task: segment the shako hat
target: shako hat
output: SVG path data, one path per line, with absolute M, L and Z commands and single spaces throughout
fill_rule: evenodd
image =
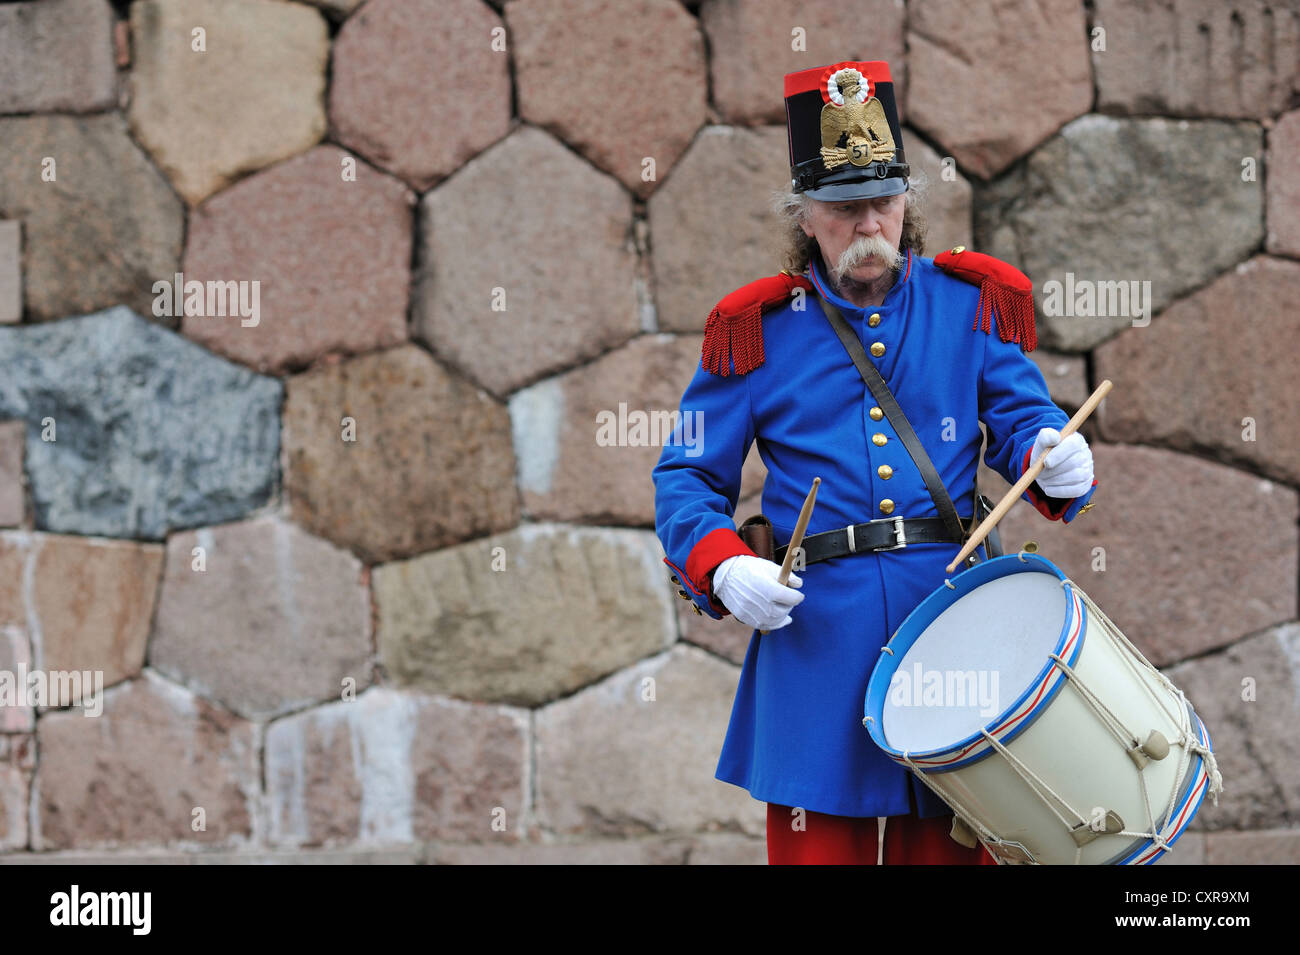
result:
M 906 191 L 909 167 L 905 159 L 889 65 L 884 61 L 847 62 L 786 74 L 784 88 L 792 184 L 794 190 L 823 201 L 851 200 L 901 194 Z

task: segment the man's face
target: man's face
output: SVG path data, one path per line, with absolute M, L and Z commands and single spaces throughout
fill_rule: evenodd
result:
M 906 198 L 901 194 L 895 196 L 831 202 L 811 200 L 809 212 L 802 226 L 807 235 L 816 239 L 827 267 L 837 283 L 846 277 L 861 283 L 874 282 L 886 274 L 896 260 L 901 238 Z

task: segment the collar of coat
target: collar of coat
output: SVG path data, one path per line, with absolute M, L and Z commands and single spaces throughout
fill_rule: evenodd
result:
M 762 333 L 762 313 L 786 303 L 799 287 L 805 291 L 820 291 L 810 278 L 783 270 L 779 274 L 759 279 L 730 293 L 715 305 L 706 321 L 701 366 L 715 375 L 745 374 L 765 363 Z M 990 333 L 995 319 L 1001 340 L 1018 343 L 1026 353 L 1037 346 L 1031 281 L 1024 274 L 1004 261 L 957 246 L 934 257 L 934 264 L 945 273 L 979 287 L 981 292 L 971 329 Z M 904 273 L 894 288 L 909 280 L 912 269 L 912 255 L 909 249 Z

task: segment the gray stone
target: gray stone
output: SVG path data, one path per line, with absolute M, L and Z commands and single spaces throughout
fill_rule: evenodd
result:
M 1206 863 L 1212 865 L 1295 865 L 1300 863 L 1300 827 L 1286 829 L 1274 829 L 1259 831 L 1226 831 L 1205 833 Z
M 772 191 L 788 184 L 788 153 L 785 126 L 748 129 L 711 125 L 700 132 L 667 181 L 652 196 L 648 205 L 651 232 L 658 322 L 660 330 L 701 331 L 714 304 L 735 289 L 781 269 L 781 233 L 779 221 L 770 209 Z
M 0 851 L 26 848 L 28 841 L 29 792 L 36 759 L 35 738 L 30 735 L 0 735 Z M 0 635 L 0 647 L 4 639 Z M 0 856 L 0 862 L 6 857 Z
M 655 521 L 652 471 L 666 443 L 672 439 L 672 415 L 678 413 L 681 394 L 700 365 L 702 336 L 644 335 L 587 365 L 516 392 L 509 403 L 515 451 L 519 462 L 519 483 L 526 512 L 534 519 L 653 527 Z M 742 497 L 761 489 L 766 473 L 754 444 L 743 467 L 739 492 Z M 708 435 L 697 420 L 683 439 L 695 446 Z
M 759 865 L 768 862 L 765 840 L 729 833 L 692 836 L 647 836 L 638 838 L 572 839 L 510 845 L 468 844 L 433 844 L 428 849 L 428 861 L 435 864 L 472 865 Z
M 1238 263 L 1259 245 L 1264 236 L 1261 182 L 1244 182 L 1241 176 L 1241 157 L 1262 155 L 1262 131 L 1255 124 L 1212 121 L 1139 120 L 1090 115 L 1071 123 L 1008 175 L 980 192 L 976 202 L 976 230 L 980 250 L 1011 262 L 1032 278 L 1040 312 L 1039 333 L 1043 345 L 1066 351 L 1083 351 L 1165 307 L 1169 302 Z M 1151 308 L 1144 317 L 1103 288 L 1093 311 L 1109 313 L 1093 317 L 1066 313 L 1065 302 L 1079 303 L 1079 280 L 1090 282 L 1150 283 Z M 1061 282 L 1059 309 L 1049 295 L 1048 282 Z M 1075 296 L 1069 296 L 1068 275 L 1073 276 Z
M 1185 830 L 1170 851 L 1161 856 L 1154 864 L 1159 865 L 1206 865 L 1206 837 L 1204 833 Z
M 397 845 L 433 839 L 491 843 L 518 840 L 528 799 L 528 715 L 525 711 L 464 703 L 377 687 L 351 701 L 333 703 L 273 722 L 266 735 L 266 781 L 269 804 L 268 839 L 272 845 L 289 847 L 344 844 Z
M 1096 0 L 1093 21 L 1105 29 L 1106 49 L 1092 52 L 1098 91 L 1098 108 L 1111 113 L 1156 114 L 1168 116 L 1264 117 L 1287 108 L 1300 88 L 1300 8 L 1292 1 L 1279 3 L 1268 0 Z
M 37 529 L 80 534 L 159 539 L 170 529 L 234 520 L 269 501 L 278 477 L 280 384 L 213 356 L 199 346 L 142 319 L 123 307 L 99 313 L 46 325 L 0 328 L 0 366 L 12 371 L 0 380 L 0 418 L 22 418 L 28 428 L 27 469 Z M 45 419 L 53 419 L 53 440 L 42 440 Z
M 1296 442 L 1296 409 L 1300 402 L 1300 377 L 1294 373 L 1295 359 L 1289 344 L 1300 338 L 1300 314 L 1294 306 L 1300 298 L 1300 264 L 1260 255 L 1174 304 L 1148 327 L 1127 330 L 1094 351 L 1097 379 L 1112 379 L 1115 390 L 1098 417 L 1107 440 L 1161 444 L 1184 450 L 1207 453 L 1223 461 L 1240 464 L 1290 484 L 1300 484 L 1300 442 Z
M 666 176 L 707 116 L 708 78 L 703 36 L 698 22 L 675 0 L 624 0 L 616 5 L 600 0 L 553 0 L 543 3 L 512 1 L 505 6 L 520 118 L 555 132 L 600 168 L 611 173 L 638 196 L 647 197 Z M 654 161 L 654 176 L 645 178 L 647 158 Z
M 15 616 L 26 610 L 20 596 L 22 578 L 19 576 L 8 583 L 0 584 L 0 672 L 17 675 L 20 667 L 30 672 L 34 667 L 30 643 L 26 626 L 11 622 Z M 0 707 L 0 734 L 29 732 L 34 729 L 35 712 L 28 698 L 23 696 Z M 20 556 L 7 550 L 0 552 L 0 570 L 7 575 L 21 575 L 23 569 Z
M 29 321 L 53 319 L 124 304 L 147 316 L 151 314 L 153 282 L 171 279 L 178 263 L 184 234 L 183 206 L 164 178 L 129 136 L 121 116 L 114 114 L 80 117 L 58 115 L 0 118 L 0 219 L 23 221 L 23 292 Z
M 904 128 L 902 135 L 908 161 L 914 170 L 923 174 L 926 182 L 921 208 L 927 222 L 927 237 L 925 255 L 932 256 L 958 245 L 973 247 L 972 186 L 957 168 L 954 157 L 940 155 L 914 132 Z
M 46 713 L 36 725 L 41 767 L 35 781 L 32 846 L 38 850 L 211 845 L 232 848 L 252 840 L 260 787 L 255 727 L 147 670 L 143 677 L 105 692 L 102 715 L 87 719 L 77 710 Z
M 116 78 L 113 43 L 114 12 L 106 0 L 43 0 L 0 5 L 0 113 L 87 112 L 113 108 L 116 104 Z
M 679 837 L 648 838 L 582 840 L 576 839 L 543 843 L 525 843 L 509 846 L 440 844 L 428 847 L 429 862 L 445 865 L 664 865 L 685 864 L 691 851 L 691 840 Z
M 766 808 L 742 789 L 715 780 L 714 774 L 731 708 L 737 676 L 737 669 L 693 647 L 678 645 L 668 652 L 623 670 L 599 684 L 542 709 L 535 717 L 538 791 L 538 820 L 543 829 L 561 836 L 575 833 L 616 835 L 679 834 L 725 831 L 759 835 L 766 831 Z
M 26 430 L 23 421 L 0 421 L 0 527 L 13 527 L 22 524 L 25 514 L 24 450 Z
M 358 6 L 361 0 L 304 0 L 312 5 L 316 6 L 340 19 L 345 17 Z
M 665 445 L 673 439 L 673 426 L 682 390 L 700 365 L 701 336 L 645 335 L 583 367 L 517 392 L 509 401 L 524 507 L 533 519 L 652 527 L 654 523 L 654 489 L 650 475 Z M 754 446 L 742 472 L 741 495 L 761 487 L 765 471 Z M 702 425 L 693 420 L 684 437 L 689 449 L 708 437 Z
M 963 169 L 987 179 L 1038 145 L 1063 124 L 1088 111 L 1093 96 L 1084 7 L 1075 0 L 1001 0 L 972 7 L 966 0 L 909 0 L 907 11 L 908 87 L 907 108 L 910 123 L 925 131 L 945 151 L 955 155 Z
M 1038 542 L 1041 553 L 1077 582 L 1151 662 L 1160 667 L 1232 644 L 1243 635 L 1297 617 L 1298 500 L 1295 490 L 1189 455 L 1146 447 L 1091 442 L 1098 484 L 1091 501 L 1096 505 L 1067 525 L 1049 521 L 1022 500 L 998 524 L 1005 550 L 1016 552 L 1028 539 Z M 981 491 L 991 491 L 981 476 Z
M 721 833 L 698 837 L 693 842 L 686 863 L 693 865 L 768 865 L 767 842 L 761 838 L 753 838 L 740 835 Z
M 763 122 L 784 124 L 783 77 L 789 73 L 844 61 L 882 60 L 889 62 L 898 104 L 904 103 L 904 0 L 857 0 L 853 8 L 854 29 L 845 29 L 845 6 L 835 0 L 708 0 L 700 5 L 699 19 L 709 39 L 712 100 L 728 121 L 747 124 Z M 796 48 L 794 31 L 798 27 L 802 44 Z
M 1294 622 L 1267 629 L 1218 652 L 1170 668 L 1166 674 L 1188 696 L 1208 731 L 1225 787 L 1216 807 L 1205 802 L 1193 825 L 1205 830 L 1258 829 L 1300 826 L 1300 744 L 1294 729 L 1300 721 L 1300 625 Z M 1207 842 L 1207 862 L 1217 865 L 1215 843 Z
M 245 174 L 306 150 L 320 140 L 327 128 L 324 101 L 330 44 L 327 22 L 317 10 L 299 3 L 264 0 L 138 0 L 129 9 L 134 55 L 129 118 L 133 134 L 155 159 L 187 202 L 196 204 Z M 206 31 L 204 51 L 193 49 L 192 31 L 201 25 Z
M 386 672 L 398 683 L 462 698 L 535 705 L 577 689 L 639 659 L 667 648 L 676 637 L 666 571 L 652 533 L 620 529 L 590 529 L 548 525 L 525 525 L 514 531 L 373 570 L 379 652 Z
M 591 358 L 631 338 L 641 327 L 636 295 L 636 253 L 631 243 L 632 209 L 630 198 L 614 179 L 595 170 L 547 134 L 533 127 L 523 127 L 479 156 L 424 198 L 420 206 L 420 265 L 413 297 L 414 328 L 433 350 L 494 393 L 503 396 L 544 375 Z
M 504 31 L 500 17 L 478 0 L 369 0 L 363 9 L 347 19 L 334 42 L 331 61 L 330 114 L 335 139 L 423 191 L 455 171 L 469 159 L 508 132 L 512 122 L 511 44 L 494 42 Z
M 347 687 L 357 693 L 371 683 L 370 605 L 358 559 L 276 517 L 264 516 L 253 520 L 169 536 L 162 587 L 150 651 L 151 666 L 245 716 L 260 720 L 316 702 L 338 699 Z M 201 548 L 202 563 L 196 565 L 195 548 Z
M 95 708 L 92 698 L 100 686 L 111 686 L 139 674 L 144 663 L 164 549 L 155 544 L 22 532 L 0 532 L 0 572 L 21 584 L 0 603 L 0 624 L 26 628 L 37 666 L 50 673 L 87 674 L 52 689 L 48 706 L 67 706 L 82 701 Z
M 1300 259 L 1300 108 L 1283 115 L 1268 131 L 1267 191 L 1268 251 Z
M 325 354 L 367 352 L 406 341 L 414 198 L 407 188 L 333 146 L 322 146 L 247 178 L 204 203 L 190 218 L 183 270 L 186 281 L 257 283 L 257 316 L 233 318 L 234 309 L 203 309 L 203 314 L 187 314 L 182 321 L 182 333 L 216 352 L 265 373 L 278 374 L 310 364 Z M 355 177 L 344 181 L 341 175 L 348 162 L 355 164 Z
M 1086 356 L 1053 352 L 1039 348 L 1028 354 L 1043 375 L 1051 398 L 1060 408 L 1071 411 L 1076 410 L 1089 398 L 1091 391 L 1088 385 Z M 1098 380 L 1104 379 L 1106 375 L 1099 375 Z
M 424 848 L 419 846 L 327 850 L 271 851 L 252 849 L 239 849 L 232 851 L 148 851 L 126 850 L 94 851 L 86 852 L 68 851 L 0 854 L 0 865 L 57 865 L 61 866 L 130 865 L 174 866 L 179 865 L 365 865 L 416 865 L 424 862 Z
M 317 368 L 288 380 L 284 417 L 287 470 L 286 487 L 294 520 L 317 535 L 352 549 L 368 563 L 402 558 L 515 526 L 518 520 L 518 500 L 514 482 L 515 467 L 506 409 L 412 344 Z
M 21 321 L 23 308 L 22 297 L 21 251 L 21 222 L 12 220 L 0 221 L 0 324 L 11 324 Z

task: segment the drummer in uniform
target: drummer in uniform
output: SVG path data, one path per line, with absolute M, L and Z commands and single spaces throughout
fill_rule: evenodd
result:
M 988 433 L 987 464 L 1012 484 L 1047 449 L 1046 466 L 1024 496 L 1047 518 L 1068 523 L 1089 507 L 1095 484 L 1091 451 L 1082 435 L 1059 436 L 1068 418 L 1050 399 L 1042 374 L 1025 352 L 1034 347 L 1032 286 L 1009 264 L 957 247 L 933 259 L 923 257 L 924 230 L 910 185 L 888 63 L 840 62 L 784 77 L 792 185 L 784 202 L 791 239 L 787 270 L 730 293 L 713 310 L 706 325 L 702 361 L 680 402 L 681 419 L 702 414 L 707 441 L 666 446 L 655 468 L 656 530 L 680 593 L 711 618 L 728 615 L 769 634 L 751 636 L 715 776 L 767 803 L 770 863 L 991 864 L 983 847 L 966 848 L 952 838 L 953 812 L 918 780 L 874 745 L 862 724 L 864 691 L 880 649 L 912 609 L 942 582 L 961 542 L 940 516 L 920 470 L 831 326 L 825 302 L 838 309 L 884 378 L 968 529 L 975 504 L 975 480 L 984 423 Z M 768 470 L 761 503 L 778 545 L 787 545 L 813 478 L 823 478 L 804 542 L 808 561 L 782 586 L 777 563 L 749 547 L 734 529 L 742 465 L 754 441 Z

